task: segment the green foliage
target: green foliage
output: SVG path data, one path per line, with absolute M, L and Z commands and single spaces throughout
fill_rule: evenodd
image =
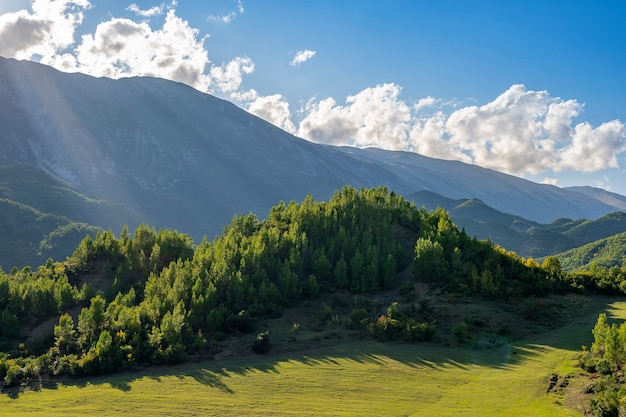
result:
M 589 270 L 596 267 L 608 269 L 615 267 L 626 267 L 626 233 L 619 233 L 564 252 L 557 255 L 564 269 L 568 271 L 572 271 Z
M 387 309 L 387 314 L 378 316 L 375 321 L 371 322 L 368 326 L 369 333 L 378 340 L 386 340 L 402 338 L 407 341 L 427 341 L 433 336 L 435 330 L 434 325 L 418 321 L 416 317 L 417 310 L 413 304 L 401 305 L 397 302 L 392 302 Z M 352 312 L 356 315 L 355 310 Z
M 581 366 L 589 372 L 598 372 L 604 376 L 595 384 L 594 389 L 596 395 L 591 401 L 591 410 L 595 416 L 618 416 L 626 412 L 622 399 L 626 397 L 626 387 L 622 376 L 626 360 L 626 323 L 616 324 L 609 324 L 605 312 L 599 316 L 592 332 L 595 339 L 590 350 L 584 347 L 580 359 Z
M 610 268 L 604 268 L 600 267 L 596 264 L 591 264 L 589 271 L 576 271 L 567 273 L 565 278 L 570 287 L 580 292 L 591 291 L 609 294 L 626 294 L 626 265 L 619 267 L 615 266 Z
M 454 291 L 479 293 L 488 297 L 513 297 L 521 295 L 544 294 L 563 285 L 564 276 L 558 267 L 558 260 L 546 264 L 547 269 L 539 267 L 534 261 L 521 259 L 514 253 L 485 241 L 479 241 L 456 228 L 445 211 L 440 209 L 429 213 L 422 211 L 421 234 L 416 243 L 414 255 L 413 274 L 416 279 L 436 284 Z
M 454 325 L 451 330 L 452 335 L 460 342 L 464 342 L 467 339 L 468 335 L 468 325 L 465 321 L 461 321 Z

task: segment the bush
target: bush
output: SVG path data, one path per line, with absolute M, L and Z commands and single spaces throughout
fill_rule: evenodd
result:
M 9 360 L 8 366 L 6 370 L 6 374 L 4 378 L 4 382 L 7 387 L 11 387 L 15 386 L 20 383 L 23 377 L 23 372 L 21 367 L 16 363 L 12 360 Z
M 242 333 L 251 333 L 254 329 L 254 320 L 246 310 L 242 310 L 237 314 L 231 314 L 226 320 L 225 325 L 228 330 L 234 331 L 238 331 Z
M 467 322 L 463 321 L 454 325 L 451 330 L 452 334 L 457 340 L 457 341 L 462 342 L 466 340 L 468 333 L 468 327 Z
M 255 340 L 252 345 L 252 349 L 255 353 L 260 354 L 264 354 L 270 351 L 270 346 L 269 331 L 265 331 L 258 334 Z
M 362 308 L 354 308 L 350 313 L 349 318 L 349 322 L 348 326 L 350 329 L 357 330 L 362 329 L 368 322 L 368 313 L 366 309 Z
M 382 315 L 378 317 L 377 321 L 370 323 L 368 329 L 371 335 L 377 339 L 381 340 L 385 340 L 394 339 L 401 330 L 403 326 L 402 327 L 402 322 L 385 315 Z
M 409 319 L 406 323 L 403 333 L 404 339 L 408 341 L 427 341 L 431 339 L 435 331 L 435 327 L 426 323 L 419 323 L 413 319 Z

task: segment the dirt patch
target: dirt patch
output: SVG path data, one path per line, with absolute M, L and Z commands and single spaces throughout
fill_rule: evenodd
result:
M 557 391 L 557 402 L 568 408 L 576 411 L 586 416 L 588 415 L 592 415 L 590 409 L 590 402 L 594 395 L 593 386 L 595 382 L 594 376 L 586 373 L 582 373 L 571 376 L 568 380 L 568 385 L 559 391 Z
M 59 316 L 55 316 L 49 318 L 44 321 L 28 327 L 23 327 L 20 336 L 28 344 L 41 340 L 53 334 L 54 328 L 59 322 Z M 76 306 L 67 311 L 73 318 L 75 324 L 77 323 L 79 314 L 82 308 L 81 306 Z

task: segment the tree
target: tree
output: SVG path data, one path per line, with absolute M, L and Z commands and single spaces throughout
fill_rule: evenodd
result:
M 444 250 L 442 246 L 439 242 L 423 238 L 419 238 L 416 243 L 415 250 L 414 265 L 413 269 L 414 275 L 418 280 L 433 281 L 445 281 L 447 277 L 446 274 L 446 261 L 444 257 Z
M 101 295 L 97 295 L 91 299 L 90 307 L 82 309 L 79 315 L 78 328 L 80 335 L 81 344 L 88 347 L 104 328 L 106 316 L 105 315 L 105 309 L 106 301 Z
M 75 353 L 78 351 L 76 331 L 73 318 L 69 314 L 65 313 L 59 317 L 59 323 L 54 328 L 54 332 L 55 342 L 54 346 L 59 355 L 65 355 Z

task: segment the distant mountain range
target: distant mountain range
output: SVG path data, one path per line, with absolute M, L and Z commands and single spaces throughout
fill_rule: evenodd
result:
M 476 199 L 465 199 L 455 200 L 446 198 L 430 192 L 422 191 L 406 197 L 430 210 L 440 207 L 447 210 L 456 224 L 464 229 L 471 236 L 475 236 L 480 239 L 489 240 L 517 253 L 521 256 L 538 258 L 558 254 L 587 244 L 605 239 L 614 235 L 626 232 L 626 212 L 615 212 L 607 214 L 595 220 L 581 218 L 577 219 L 559 218 L 549 223 L 540 223 L 528 220 L 518 216 L 500 212 Z M 577 267 L 578 264 L 568 262 L 566 266 Z
M 326 199 L 345 184 L 360 187 L 386 186 L 421 205 L 432 206 L 433 199 L 440 199 L 442 208 L 450 201 L 462 201 L 451 209 L 452 216 L 463 220 L 467 230 L 479 236 L 488 234 L 495 242 L 511 230 L 522 235 L 520 244 L 529 238 L 524 234 L 558 218 L 595 220 L 611 212 L 626 210 L 626 197 L 590 187 L 561 188 L 536 183 L 480 167 L 459 162 L 434 159 L 412 153 L 320 145 L 293 136 L 229 103 L 179 83 L 147 77 L 114 80 L 60 72 L 52 68 L 31 62 L 0 58 L 0 200 L 1 229 L 18 230 L 33 222 L 41 226 L 26 237 L 41 257 L 46 257 L 45 240 L 51 232 L 55 236 L 73 236 L 81 233 L 54 233 L 60 230 L 86 231 L 93 227 L 112 228 L 117 234 L 124 223 L 132 229 L 142 221 L 158 228 L 172 228 L 190 234 L 197 242 L 205 235 L 211 240 L 235 214 L 255 213 L 264 218 L 271 207 L 281 201 L 302 200 L 309 192 L 317 199 Z M 5 267 L 25 261 L 17 258 L 0 246 L 0 265 Z M 23 244 L 14 232 L 14 247 Z M 47 215 L 54 216 L 54 222 L 43 223 Z

